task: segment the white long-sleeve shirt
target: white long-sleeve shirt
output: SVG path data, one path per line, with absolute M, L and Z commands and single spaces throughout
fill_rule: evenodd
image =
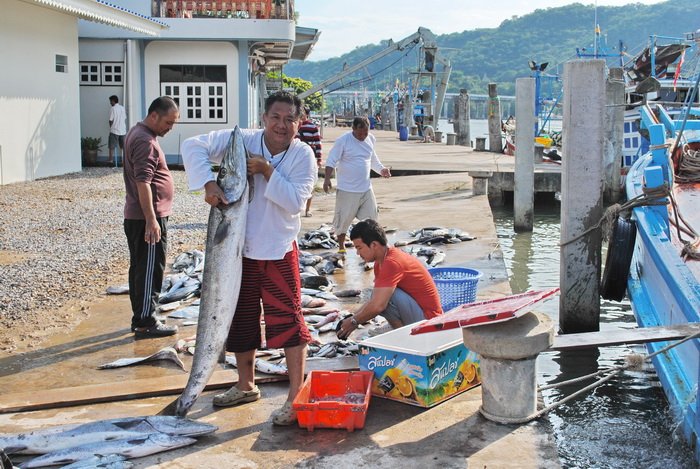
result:
M 264 143 L 263 130 L 242 129 L 244 144 L 249 153 L 264 156 L 272 165 L 274 170 L 268 182 L 262 174 L 255 174 L 253 196 L 248 209 L 244 250 L 244 256 L 255 260 L 281 260 L 291 248 L 301 228 L 300 213 L 311 196 L 317 177 L 317 167 L 312 148 L 303 142 L 295 138 L 286 151 L 272 156 Z M 182 143 L 181 150 L 190 190 L 194 191 L 201 190 L 207 182 L 216 180 L 216 174 L 211 171 L 211 163 L 219 164 L 225 155 L 232 129 L 224 129 L 189 138 Z
M 336 168 L 336 188 L 348 192 L 363 193 L 371 188 L 370 176 L 370 169 L 378 173 L 384 168 L 374 149 L 376 138 L 369 133 L 365 140 L 361 141 L 354 137 L 352 132 L 348 132 L 337 139 L 329 153 L 326 163 L 327 167 Z

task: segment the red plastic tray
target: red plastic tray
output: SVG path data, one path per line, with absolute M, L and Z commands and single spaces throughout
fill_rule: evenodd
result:
M 316 428 L 341 428 L 350 431 L 363 428 L 371 395 L 371 385 L 374 375 L 372 371 L 358 371 L 342 372 L 322 371 L 314 370 L 309 373 L 302 388 L 293 401 L 293 409 L 297 411 L 298 426 L 312 431 Z
M 411 335 L 416 334 L 432 332 L 461 327 L 468 327 L 506 321 L 521 316 L 528 311 L 527 307 L 559 292 L 559 287 L 548 290 L 535 290 L 492 300 L 483 301 L 465 304 L 452 309 L 446 313 L 423 322 L 417 325 L 411 329 Z

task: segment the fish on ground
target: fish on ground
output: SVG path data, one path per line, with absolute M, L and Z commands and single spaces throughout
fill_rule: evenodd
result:
M 134 467 L 134 464 L 130 462 L 123 456 L 114 454 L 103 456 L 93 456 L 61 467 L 61 469 L 130 469 Z
M 171 347 L 164 347 L 164 348 L 151 355 L 144 357 L 123 358 L 98 366 L 98 369 L 111 369 L 129 366 L 161 360 L 167 360 L 171 361 L 180 367 L 184 371 L 186 371 L 185 364 L 181 361 L 175 348 Z
M 283 362 L 278 363 L 274 363 L 270 361 L 259 358 L 255 358 L 255 369 L 260 372 L 267 374 L 284 375 L 288 375 L 288 370 L 286 366 Z M 237 362 L 234 354 L 227 354 L 225 360 L 226 363 L 232 366 L 237 368 Z
M 200 436 L 212 433 L 217 430 L 217 426 L 185 418 L 169 416 L 139 416 L 101 420 L 79 424 L 62 425 L 9 435 L 0 435 L 0 446 L 8 454 L 43 454 L 81 445 L 154 433 L 185 436 Z
M 114 454 L 122 456 L 128 459 L 146 456 L 194 444 L 198 440 L 185 436 L 170 435 L 162 433 L 150 433 L 132 437 L 84 444 L 47 453 L 20 464 L 20 468 L 25 469 L 68 464 L 87 459 L 96 456 L 102 456 Z
M 212 375 L 223 348 L 232 322 L 239 296 L 242 273 L 242 262 L 249 194 L 246 160 L 248 156 L 240 129 L 236 126 L 232 132 L 226 153 L 221 163 L 217 182 L 230 204 L 212 207 L 209 215 L 200 308 L 200 318 L 197 330 L 195 352 L 188 382 L 183 392 L 177 399 L 162 410 L 160 414 L 185 416 L 198 398 Z
M 129 287 L 128 283 L 120 285 L 110 286 L 106 289 L 106 294 L 111 295 L 117 295 L 128 294 L 129 292 Z
M 168 315 L 168 318 L 175 319 L 194 319 L 199 317 L 200 310 L 200 306 L 193 306 L 191 305 L 184 308 L 177 310 L 172 313 Z

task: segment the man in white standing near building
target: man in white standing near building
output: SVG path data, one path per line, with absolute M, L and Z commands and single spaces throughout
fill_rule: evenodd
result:
M 347 230 L 355 218 L 362 219 L 370 218 L 376 220 L 378 216 L 378 208 L 370 180 L 370 169 L 386 178 L 391 176 L 390 169 L 382 164 L 374 149 L 376 138 L 369 133 L 369 121 L 367 117 L 355 117 L 352 126 L 352 131 L 344 134 L 336 140 L 329 154 L 325 168 L 324 190 L 327 194 L 332 187 L 331 177 L 336 169 L 337 186 L 335 210 L 333 225 L 339 245 L 339 253 L 345 253 L 345 242 Z
M 126 123 L 126 114 L 125 109 L 119 102 L 117 95 L 111 95 L 109 99 L 111 106 L 109 116 L 110 133 L 108 141 L 109 155 L 108 165 L 115 164 L 114 155 L 114 149 L 117 145 L 119 148 L 119 156 L 123 158 L 124 138 L 127 132 Z

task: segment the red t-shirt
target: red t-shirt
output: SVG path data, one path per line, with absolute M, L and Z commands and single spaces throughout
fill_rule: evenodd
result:
M 174 183 L 165 159 L 165 155 L 158 142 L 156 134 L 145 125 L 140 122 L 129 130 L 125 142 L 124 177 L 126 192 L 124 219 L 146 219 L 140 206 L 136 181 L 150 183 L 155 215 L 159 218 L 170 216 L 172 212 L 174 189 Z
M 374 262 L 375 279 L 374 288 L 396 287 L 401 289 L 414 298 L 423 311 L 425 319 L 430 319 L 443 313 L 437 289 L 433 280 L 426 267 L 415 257 L 397 248 L 388 248 L 387 255 L 381 264 Z

